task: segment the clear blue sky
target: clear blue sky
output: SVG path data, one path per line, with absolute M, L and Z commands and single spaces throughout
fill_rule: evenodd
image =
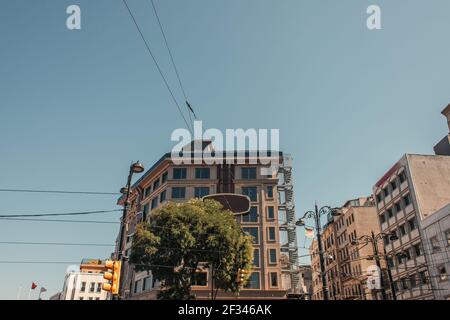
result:
M 208 128 L 281 128 L 281 148 L 295 157 L 295 188 L 298 214 L 312 208 L 315 202 L 337 206 L 354 197 L 368 195 L 374 182 L 404 153 L 432 153 L 432 147 L 448 130 L 440 112 L 449 101 L 450 45 L 448 41 L 450 2 L 446 0 L 405 0 L 401 1 L 329 0 L 156 0 L 160 15 L 191 102 Z M 140 160 L 149 166 L 172 147 L 170 132 L 183 124 L 121 1 L 117 0 L 1 0 L 0 5 L 0 188 L 70 189 L 115 192 L 124 184 L 130 160 Z M 117 233 L 117 226 L 0 221 L 0 241 L 44 241 L 113 243 Z M 112 196 L 76 196 L 0 193 L 0 214 L 58 212 L 117 208 Z M 0 264 L 0 298 L 16 298 L 19 286 L 23 286 L 22 298 L 26 298 L 32 280 L 48 288 L 45 298 L 61 289 L 66 265 L 8 265 Z M 17 246 L 0 244 L 1 260 L 79 261 L 84 257 L 106 257 L 113 248 Z M 181 97 L 149 0 L 129 0 L 130 5 L 180 100 Z M 366 8 L 373 3 L 381 5 L 383 30 L 370 32 L 366 27 Z M 77 3 L 82 8 L 82 31 L 66 30 L 66 6 Z M 92 215 L 89 219 L 116 220 L 120 214 Z

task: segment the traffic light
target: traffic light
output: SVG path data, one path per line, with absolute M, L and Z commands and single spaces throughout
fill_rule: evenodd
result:
M 243 285 L 244 282 L 246 278 L 246 270 L 244 269 L 239 268 L 237 273 L 237 277 L 236 282 L 241 285 Z
M 116 295 L 119 293 L 120 274 L 121 270 L 121 262 L 119 261 L 107 260 L 105 263 L 105 270 L 106 268 L 103 278 L 109 281 L 107 283 L 103 283 L 102 288 L 102 289 L 106 291 L 111 292 L 111 294 Z

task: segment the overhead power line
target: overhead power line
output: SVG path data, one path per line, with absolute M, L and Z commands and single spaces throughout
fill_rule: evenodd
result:
M 24 218 L 0 218 L 0 220 L 7 221 L 15 221 L 44 222 L 65 223 L 82 223 L 103 224 L 120 224 L 120 222 L 109 221 L 91 220 L 74 220 L 54 219 L 44 219 Z
M 113 247 L 116 245 L 107 244 L 87 243 L 73 243 L 53 242 L 31 242 L 11 241 L 0 241 L 0 244 L 11 245 L 43 245 L 47 246 L 51 245 L 56 246 L 83 246 L 102 247 Z
M 120 193 L 104 192 L 81 191 L 75 191 L 55 190 L 46 190 L 26 189 L 0 189 L 0 192 L 11 192 L 32 193 L 43 193 L 64 194 L 74 194 L 95 195 L 120 195 Z
M 181 79 L 178 69 L 176 65 L 166 36 L 160 19 L 155 5 L 153 0 L 151 0 L 151 3 L 160 28 L 161 33 L 164 39 L 165 44 L 169 54 L 171 62 L 178 80 L 181 90 L 185 99 L 185 102 L 188 109 L 188 113 L 191 124 L 192 123 L 191 112 L 194 116 L 194 118 L 197 118 L 195 113 L 193 109 L 188 101 L 187 95 L 183 85 Z
M 85 215 L 103 213 L 108 213 L 122 211 L 122 209 L 114 209 L 112 210 L 107 210 L 89 211 L 79 212 L 59 213 L 50 213 L 30 214 L 14 214 L 6 215 L 4 214 L 0 215 L 0 218 L 8 218 L 29 217 L 35 217 L 56 216 L 68 216 L 81 215 Z
M 135 25 L 153 61 L 160 75 L 176 106 L 188 129 L 189 130 L 193 133 L 193 130 L 186 119 L 176 98 L 162 71 L 154 55 L 137 22 L 126 0 L 122 0 L 127 9 L 127 10 Z

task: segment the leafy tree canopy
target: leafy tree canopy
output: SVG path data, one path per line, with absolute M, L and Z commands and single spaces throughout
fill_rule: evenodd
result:
M 194 199 L 184 203 L 168 203 L 164 206 L 152 212 L 150 221 L 138 225 L 133 241 L 130 260 L 137 271 L 151 270 L 154 277 L 160 280 L 163 287 L 159 298 L 168 299 L 187 299 L 192 298 L 190 289 L 195 273 L 199 271 L 199 267 L 214 268 L 214 284 L 216 288 L 234 292 L 239 291 L 239 285 L 236 280 L 238 275 L 238 269 L 244 269 L 247 279 L 252 267 L 253 253 L 251 237 L 243 233 L 233 214 L 229 211 L 223 210 L 221 204 L 213 200 L 205 200 Z

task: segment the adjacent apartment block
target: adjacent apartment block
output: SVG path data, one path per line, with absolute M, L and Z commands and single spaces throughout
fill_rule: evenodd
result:
M 431 286 L 433 290 L 434 299 L 441 300 L 450 300 L 450 283 L 448 274 L 450 270 L 450 204 L 449 204 L 420 222 L 420 226 L 423 231 L 423 238 L 424 250 L 427 262 Z
M 107 300 L 107 292 L 102 289 L 102 284 L 107 280 L 103 280 L 104 261 L 97 259 L 83 259 L 80 265 L 80 270 L 76 272 L 69 272 L 66 274 L 62 291 L 59 295 L 59 300 Z
M 445 155 L 450 156 L 450 103 L 442 112 L 442 114 L 446 117 L 448 126 L 449 128 L 449 132 L 434 148 L 435 154 L 438 155 Z
M 328 217 L 328 221 L 323 229 L 322 236 L 324 261 L 328 300 L 370 300 L 379 298 L 379 293 L 368 289 L 367 282 L 368 275 L 366 271 L 371 266 L 375 264 L 373 260 L 373 248 L 371 244 L 363 244 L 353 245 L 351 240 L 356 240 L 365 235 L 370 235 L 373 231 L 376 235 L 380 232 L 377 214 L 372 197 L 363 197 L 347 201 L 341 208 L 341 215 L 334 217 Z M 310 250 L 312 269 L 313 291 L 312 300 L 320 300 L 324 298 L 319 255 L 317 241 L 313 240 Z M 378 243 L 378 249 L 382 250 L 383 243 Z M 380 266 L 385 267 L 383 261 Z
M 386 236 L 385 245 L 388 265 L 393 277 L 395 292 L 397 299 L 434 299 L 434 287 L 430 281 L 432 276 L 429 269 L 430 263 L 429 258 L 425 254 L 430 248 L 425 238 L 422 222 L 430 217 L 450 203 L 450 156 L 406 154 L 390 169 L 383 176 L 373 187 L 381 231 L 385 233 L 395 232 L 399 239 L 391 242 Z
M 238 222 L 242 225 L 242 230 L 253 236 L 254 246 L 254 268 L 249 281 L 239 294 L 240 298 L 270 299 L 284 298 L 286 294 L 286 288 L 282 285 L 281 266 L 279 221 L 287 218 L 278 214 L 281 205 L 277 189 L 279 181 L 277 172 L 262 172 L 262 168 L 268 169 L 261 160 L 270 157 L 275 157 L 283 163 L 283 156 L 278 153 L 272 156 L 269 152 L 264 155 L 257 153 L 256 158 L 247 152 L 242 157 L 243 164 L 226 164 L 224 160 L 219 164 L 210 165 L 201 160 L 186 164 L 176 164 L 172 161 L 170 152 L 164 155 L 131 187 L 130 200 L 132 204 L 125 221 L 126 232 L 123 239 L 117 239 L 117 243 L 123 240 L 126 256 L 130 256 L 136 224 L 150 218 L 153 210 L 163 205 L 168 201 L 177 202 L 183 202 L 193 198 L 200 198 L 208 194 L 223 193 L 234 193 L 247 195 L 251 200 L 251 209 L 249 213 L 236 217 Z M 156 299 L 161 286 L 158 280 L 154 278 L 150 272 L 136 272 L 131 264 L 125 262 L 120 295 L 126 299 Z M 192 287 L 192 294 L 198 299 L 209 299 L 211 290 L 211 276 L 209 270 L 200 270 Z M 219 292 L 216 298 L 236 298 L 231 293 Z M 236 160 L 240 155 L 235 154 Z M 252 158 L 256 162 L 252 165 Z M 122 204 L 122 197 L 118 202 Z

